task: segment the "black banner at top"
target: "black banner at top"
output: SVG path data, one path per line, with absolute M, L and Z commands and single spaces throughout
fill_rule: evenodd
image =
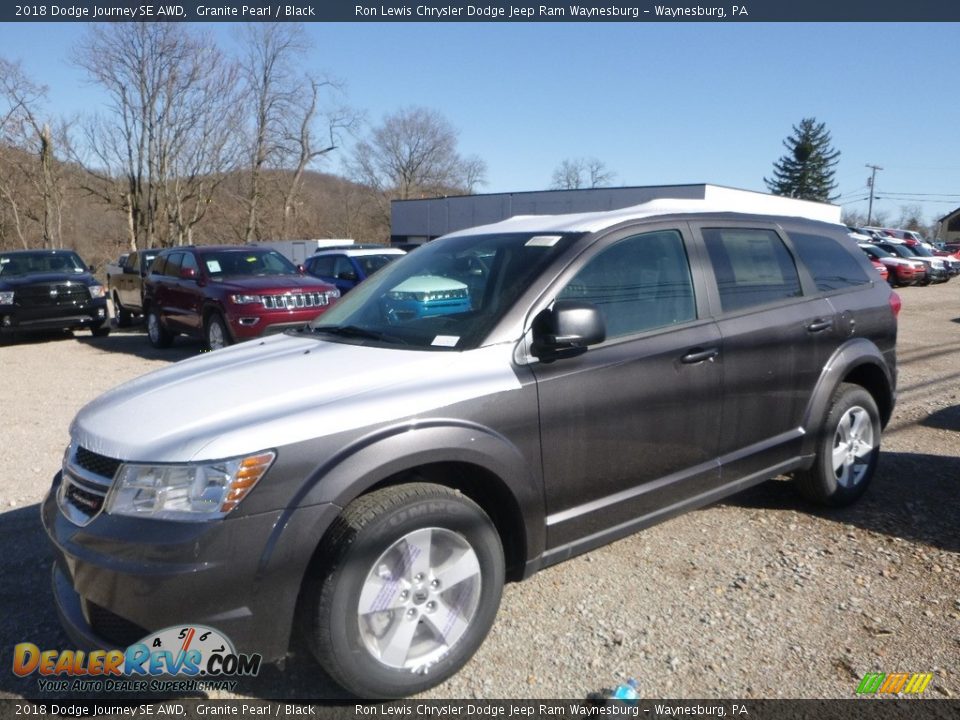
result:
M 65 0 L 58 2 L 40 0 L 30 3 L 3 3 L 0 12 L 1 22 L 127 22 L 131 21 L 246 22 L 304 21 L 309 22 L 638 22 L 651 23 L 708 22 L 960 22 L 960 3 L 942 0 L 738 0 L 736 4 L 721 1 L 653 0 L 552 0 L 534 2 L 523 0 L 487 2 L 483 0 L 232 0 L 149 2 L 132 2 L 121 0 Z

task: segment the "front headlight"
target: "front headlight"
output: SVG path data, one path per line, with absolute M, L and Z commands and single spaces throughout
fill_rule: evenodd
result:
M 273 451 L 211 463 L 171 465 L 126 464 L 121 467 L 107 503 L 107 512 L 111 514 L 176 520 L 199 521 L 223 517 L 237 506 L 269 468 L 276 456 Z
M 261 296 L 257 295 L 243 294 L 235 294 L 230 296 L 230 299 L 236 304 L 256 304 L 261 302 Z
M 106 296 L 106 291 L 103 285 L 92 285 L 88 287 L 91 298 L 94 299 L 102 298 Z
M 0 291 L 0 305 L 12 305 L 14 301 L 14 291 Z

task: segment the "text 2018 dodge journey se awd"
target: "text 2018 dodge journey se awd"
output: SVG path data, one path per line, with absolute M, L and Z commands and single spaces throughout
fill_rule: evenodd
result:
M 77 643 L 116 648 L 178 623 L 203 623 L 232 639 L 238 651 L 280 660 L 294 632 L 305 639 L 333 679 L 359 696 L 403 696 L 433 686 L 456 672 L 475 653 L 494 621 L 504 584 L 781 473 L 792 472 L 803 495 L 831 506 L 853 502 L 868 486 L 877 464 L 881 434 L 894 405 L 896 317 L 901 303 L 840 225 L 793 217 L 714 212 L 694 203 L 659 201 L 626 210 L 578 215 L 521 217 L 443 237 L 382 269 L 306 328 L 188 359 L 112 390 L 81 409 L 70 430 L 71 442 L 41 513 L 55 548 L 54 591 L 61 619 Z M 440 303 L 457 302 L 456 313 L 399 312 L 405 303 Z M 436 289 L 433 277 L 459 289 L 452 300 Z

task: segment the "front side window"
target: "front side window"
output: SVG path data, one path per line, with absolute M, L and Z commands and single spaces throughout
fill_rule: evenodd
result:
M 506 234 L 455 237 L 432 243 L 389 264 L 355 289 L 312 323 L 311 329 L 325 339 L 356 343 L 368 343 L 418 349 L 458 350 L 476 347 L 550 263 L 568 248 L 580 235 L 511 233 Z
M 696 317 L 694 295 L 689 264 L 680 233 L 674 230 L 642 234 L 622 240 L 603 250 L 590 260 L 560 292 L 559 299 L 589 302 L 597 306 L 605 320 L 608 339 L 689 321 Z
M 715 276 L 719 292 L 722 312 L 730 312 L 767 304 L 801 296 L 802 292 L 798 273 L 791 255 L 775 231 L 764 229 L 734 228 L 711 228 L 702 231 Z

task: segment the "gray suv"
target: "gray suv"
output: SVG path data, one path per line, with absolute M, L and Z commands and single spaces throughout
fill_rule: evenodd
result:
M 783 473 L 793 473 L 798 490 L 811 500 L 840 507 L 866 490 L 878 461 L 881 433 L 894 408 L 896 317 L 901 303 L 841 226 L 802 218 L 717 212 L 660 203 L 615 212 L 517 218 L 443 237 L 384 268 L 306 328 L 188 359 L 112 390 L 81 410 L 71 427 L 71 441 L 41 514 L 57 554 L 53 584 L 60 617 L 71 636 L 84 646 L 123 646 L 168 625 L 202 622 L 232 639 L 238 651 L 281 660 L 294 634 L 305 637 L 324 669 L 347 690 L 364 697 L 402 697 L 438 684 L 463 666 L 483 641 L 497 615 L 503 584 Z

